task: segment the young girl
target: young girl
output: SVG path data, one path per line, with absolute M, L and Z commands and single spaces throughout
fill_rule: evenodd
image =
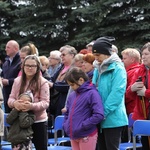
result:
M 74 67 L 67 73 L 65 79 L 74 91 L 69 95 L 67 105 L 67 111 L 65 114 L 64 129 L 67 135 L 70 136 L 71 140 L 72 149 L 75 150 L 84 150 L 86 149 L 95 150 L 97 139 L 97 129 L 96 125 L 102 121 L 104 119 L 103 110 L 100 94 L 99 96 L 98 92 L 95 87 L 92 83 L 91 84 L 88 77 L 81 68 Z
M 36 150 L 47 150 L 47 120 L 48 118 L 47 113 L 46 111 L 49 105 L 49 88 L 48 81 L 41 76 L 40 73 L 40 63 L 38 58 L 34 55 L 28 55 L 24 60 L 22 66 L 22 75 L 16 78 L 13 85 L 11 92 L 11 93 L 8 100 L 8 104 L 10 108 L 15 108 L 18 110 L 28 111 L 31 110 L 33 111 L 36 117 L 36 119 L 32 127 L 34 134 L 33 132 L 33 137 L 32 142 L 34 143 Z M 28 102 L 24 103 L 20 103 L 21 100 L 18 99 L 18 96 L 27 91 L 31 91 L 33 94 L 34 103 Z

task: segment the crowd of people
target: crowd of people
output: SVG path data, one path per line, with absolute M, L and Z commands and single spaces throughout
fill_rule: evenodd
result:
M 47 150 L 48 133 L 47 131 L 48 127 L 49 113 L 55 117 L 59 115 L 65 115 L 64 125 L 63 123 L 65 133 L 71 138 L 71 145 L 73 150 L 83 150 L 87 149 L 94 150 L 118 150 L 120 142 L 127 142 L 128 117 L 132 112 L 134 121 L 138 119 L 146 120 L 150 120 L 150 81 L 148 80 L 150 77 L 150 42 L 145 43 L 141 49 L 129 48 L 121 51 L 121 58 L 118 54 L 118 49 L 112 42 L 116 39 L 112 37 L 101 37 L 86 45 L 86 48 L 78 51 L 72 45 L 64 45 L 58 50 L 51 50 L 48 57 L 46 56 L 41 56 L 36 47 L 33 43 L 29 43 L 20 48 L 20 47 L 17 41 L 13 40 L 8 41 L 5 49 L 7 56 L 2 66 L 2 69 L 0 81 L 1 85 L 0 102 L 0 114 L 1 118 L 0 122 L 1 126 L 0 132 L 0 136 L 4 136 L 3 111 L 8 114 L 7 121 L 10 125 L 8 136 L 8 140 L 12 145 L 12 149 L 22 150 L 23 148 L 28 150 L 32 149 L 32 142 L 34 145 L 36 150 Z M 148 137 L 141 136 L 141 142 L 144 150 L 149 150 L 150 148 Z

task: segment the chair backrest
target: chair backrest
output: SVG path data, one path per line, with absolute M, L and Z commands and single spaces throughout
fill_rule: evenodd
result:
M 8 113 L 4 113 L 4 127 L 10 127 L 10 126 L 6 121 L 6 120 Z
M 150 136 L 150 120 L 136 120 L 133 125 L 133 136 L 141 135 L 142 136 Z
M 133 125 L 133 150 L 136 150 L 136 136 L 150 136 L 150 120 L 136 120 Z
M 63 124 L 64 120 L 64 115 L 60 115 L 55 118 L 54 127 L 54 134 L 55 144 L 56 144 L 58 140 L 57 137 L 58 139 L 57 135 L 57 131 L 60 130 L 61 130 L 62 136 L 63 138 L 64 136 Z
M 54 126 L 54 130 L 58 131 L 59 130 L 63 130 L 63 128 L 64 116 L 62 115 L 60 115 L 56 117 L 55 120 Z

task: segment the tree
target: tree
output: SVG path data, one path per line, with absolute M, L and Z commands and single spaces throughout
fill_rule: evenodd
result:
M 8 32 L 9 26 L 10 28 L 8 21 L 10 8 L 9 7 L 10 5 L 5 1 L 0 1 L 0 12 L 1 16 L 0 21 L 0 51 L 4 49 L 5 41 L 7 41 L 9 39 Z
M 115 43 L 119 48 L 121 50 L 128 47 L 135 47 L 140 48 L 146 42 L 150 41 L 150 33 L 149 35 L 150 27 L 149 21 L 150 19 L 150 5 L 149 0 L 141 0 L 143 1 L 137 0 L 125 0 L 121 1 L 117 0 L 102 0 L 96 2 L 96 1 L 91 5 L 88 8 L 86 12 L 86 10 L 82 11 L 82 17 L 83 16 L 88 16 L 89 20 L 87 24 L 82 30 L 81 34 L 76 35 L 76 39 L 80 38 L 81 39 L 88 35 L 89 36 L 93 38 L 91 39 L 95 39 L 101 36 L 113 36 L 117 39 Z M 75 10 L 76 15 L 80 14 L 81 12 L 80 10 Z M 90 15 L 88 15 L 89 13 L 90 11 Z
M 44 53 L 53 49 L 58 49 L 60 46 L 71 43 L 69 41 L 73 40 L 75 36 L 82 27 L 84 23 L 76 17 L 72 16 L 72 11 L 75 9 L 73 3 L 74 5 L 74 1 L 57 1 L 51 0 L 53 1 L 33 1 L 25 5 L 19 5 L 19 9 L 18 9 L 13 12 L 17 17 L 14 21 L 14 25 L 11 31 L 20 34 L 22 38 L 19 39 L 20 43 L 25 43 L 25 41 L 33 41 L 40 50 L 43 50 L 43 54 Z M 77 42 L 74 46 L 80 46 Z
M 18 38 L 15 33 L 16 32 L 11 32 L 11 30 L 13 27 L 13 22 L 15 18 L 14 14 L 11 12 L 16 9 L 17 6 L 14 3 L 16 2 L 9 0 L 1 0 L 0 3 L 0 12 L 1 16 L 0 21 L 0 28 L 1 26 L 0 31 L 0 54 L 3 56 L 1 57 L 5 56 L 5 46 L 8 40 L 12 39 L 17 40 Z
M 127 47 L 135 47 L 139 48 L 143 45 L 150 40 L 150 26 L 148 21 L 150 20 L 150 5 L 149 0 L 121 0 L 123 1 L 115 0 L 49 0 L 19 0 L 13 0 L 13 4 L 14 9 L 11 8 L 11 13 L 6 15 L 6 19 L 11 14 L 13 17 L 13 25 L 9 24 L 10 28 L 9 33 L 10 38 L 15 37 L 19 42 L 21 46 L 25 44 L 30 41 L 34 42 L 41 54 L 48 55 L 49 52 L 54 49 L 58 49 L 65 44 L 69 44 L 75 47 L 78 51 L 83 48 L 84 48 L 86 44 L 96 39 L 101 36 L 113 36 L 117 39 L 115 43 L 118 47 L 120 51 Z M 4 29 L 8 30 L 6 25 Z

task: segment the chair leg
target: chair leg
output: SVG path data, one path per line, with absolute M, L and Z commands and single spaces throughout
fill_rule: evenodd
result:
M 136 150 L 136 137 L 133 136 L 133 150 Z

